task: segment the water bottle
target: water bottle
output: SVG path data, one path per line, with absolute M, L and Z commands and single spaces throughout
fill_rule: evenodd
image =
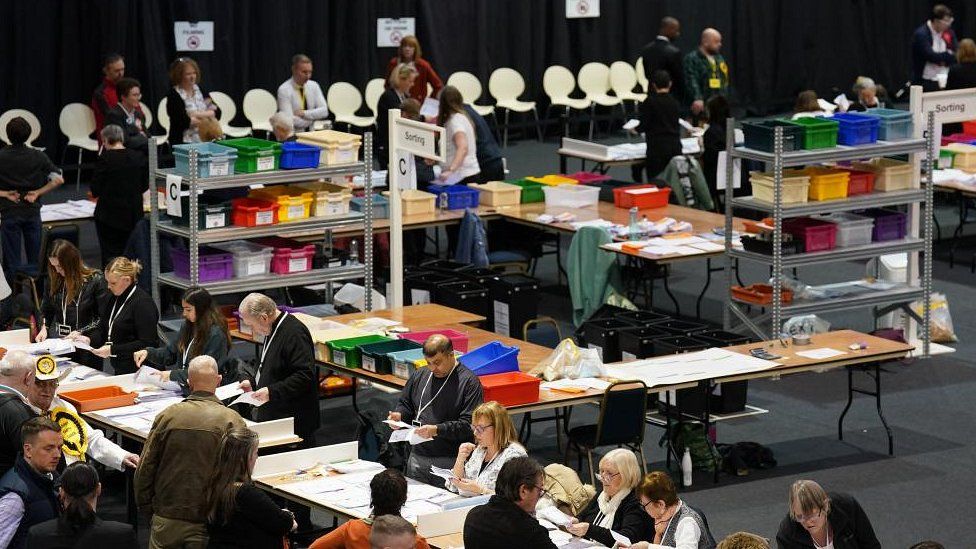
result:
M 638 207 L 631 207 L 629 211 L 629 240 L 633 241 L 638 239 L 639 232 L 638 221 Z
M 349 252 L 350 254 L 349 258 L 350 264 L 354 264 L 358 263 L 358 243 L 356 240 L 352 240 L 350 244 Z
M 686 446 L 681 462 L 681 469 L 683 477 L 683 487 L 689 487 L 692 485 L 693 478 L 692 473 L 692 461 L 689 449 Z

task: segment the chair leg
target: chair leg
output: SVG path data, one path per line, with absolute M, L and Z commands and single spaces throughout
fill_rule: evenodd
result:
M 539 141 L 542 142 L 543 140 L 543 136 L 539 117 L 538 116 L 537 109 L 533 106 L 532 111 L 535 121 L 536 128 Z
M 78 156 L 76 178 L 76 191 L 80 190 L 81 168 L 83 150 L 80 146 L 78 149 Z
M 569 137 L 569 120 L 570 108 L 566 105 L 564 112 L 564 137 Z
M 638 447 L 641 460 L 641 466 L 642 472 L 645 476 L 647 473 L 647 460 L 644 453 L 643 445 L 639 443 Z
M 587 457 L 591 484 L 595 485 L 595 473 L 593 465 L 592 449 L 587 447 Z
M 595 118 L 595 109 L 596 105 L 592 104 L 590 108 L 590 113 L 589 136 L 589 140 L 592 141 L 593 139 L 594 128 Z
M 506 108 L 505 112 L 504 129 L 503 148 L 507 148 L 507 143 L 509 128 L 509 118 L 510 110 Z

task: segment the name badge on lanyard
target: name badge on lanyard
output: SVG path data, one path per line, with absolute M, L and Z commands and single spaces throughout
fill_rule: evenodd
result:
M 114 303 L 108 321 L 108 339 L 107 344 L 111 345 L 115 322 L 118 316 L 134 293 L 137 288 L 134 283 L 132 288 L 117 310 Z
M 67 306 L 68 302 L 67 297 L 67 292 L 66 289 L 62 301 L 62 313 L 61 322 L 57 324 L 56 329 L 57 334 L 61 337 L 66 337 L 72 330 L 72 326 L 68 324 L 67 313 Z M 79 290 L 79 295 L 73 304 L 75 305 L 76 321 L 75 325 L 80 326 L 79 312 L 81 295 Z

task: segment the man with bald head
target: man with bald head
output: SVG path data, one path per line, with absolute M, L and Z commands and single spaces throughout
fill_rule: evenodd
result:
M 457 361 L 450 338 L 440 334 L 433 334 L 423 344 L 423 354 L 427 362 L 427 367 L 418 369 L 412 373 L 403 389 L 395 411 L 389 413 L 389 420 L 406 422 L 416 427 L 416 434 L 432 440 L 413 446 L 406 468 L 406 476 L 436 486 L 443 486 L 443 479 L 432 474 L 430 470 L 432 464 L 445 469 L 453 468 L 459 445 L 474 440 L 471 425 L 473 410 L 483 402 L 483 388 L 476 374 Z
M 720 32 L 713 28 L 706 28 L 702 33 L 699 47 L 685 56 L 684 61 L 685 84 L 687 92 L 687 99 L 690 103 L 691 111 L 696 117 L 702 113 L 704 109 L 705 102 L 712 97 L 718 95 L 728 96 L 730 78 L 728 65 L 721 54 L 722 36 Z
M 671 90 L 672 95 L 680 101 L 684 101 L 685 89 L 681 51 L 674 42 L 680 37 L 680 23 L 675 17 L 667 16 L 661 19 L 657 36 L 653 41 L 644 46 L 641 53 L 643 68 L 646 80 L 650 82 L 653 74 L 658 70 L 664 70 L 669 74 L 672 83 Z
M 22 449 L 21 427 L 25 421 L 36 415 L 30 407 L 27 400 L 28 387 L 33 379 L 35 370 L 33 357 L 24 351 L 9 351 L 0 362 L 0 477 L 13 467 L 17 455 Z
M 202 355 L 191 360 L 188 366 L 188 382 L 191 393 L 186 399 L 163 410 L 156 418 L 144 447 L 141 460 L 135 474 L 135 496 L 140 509 L 152 515 L 149 547 L 153 549 L 176 548 L 205 548 L 208 542 L 206 526 L 207 514 L 206 487 L 218 466 L 215 462 L 220 441 L 224 434 L 233 429 L 245 429 L 245 423 L 236 412 L 224 406 L 214 393 L 221 380 L 216 362 L 211 356 Z

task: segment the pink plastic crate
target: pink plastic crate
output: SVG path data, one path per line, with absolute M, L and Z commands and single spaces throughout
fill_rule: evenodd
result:
M 564 176 L 575 180 L 582 184 L 589 184 L 607 181 L 611 179 L 609 176 L 591 172 L 576 172 L 578 173 L 564 175 Z
M 432 335 L 437 334 L 443 335 L 449 338 L 455 350 L 466 354 L 468 347 L 468 337 L 465 333 L 450 329 L 415 331 L 407 333 L 401 335 L 401 338 L 410 340 L 422 344 Z
M 314 244 L 303 244 L 294 240 L 280 237 L 265 237 L 254 241 L 260 244 L 271 247 L 274 251 L 271 264 L 271 272 L 279 274 L 289 274 L 303 272 L 311 270 L 315 248 Z
M 947 136 L 943 136 L 941 139 L 941 146 L 945 146 L 949 144 L 953 143 L 976 144 L 976 135 L 972 135 L 967 133 L 957 133 Z
M 782 223 L 783 231 L 791 234 L 796 238 L 804 241 L 804 251 L 808 253 L 835 249 L 836 243 L 837 224 L 805 217 L 786 219 Z

